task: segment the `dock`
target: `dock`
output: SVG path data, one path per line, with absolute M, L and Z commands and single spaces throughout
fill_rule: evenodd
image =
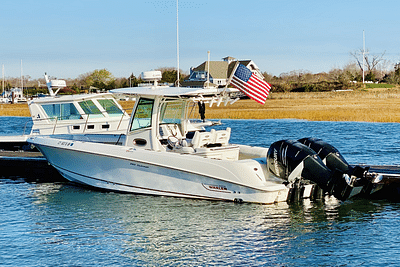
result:
M 12 179 L 17 178 L 23 178 L 30 181 L 45 182 L 53 182 L 66 181 L 58 172 L 56 169 L 49 164 L 44 156 L 39 152 L 15 151 L 0 151 L 0 178 L 8 178 Z

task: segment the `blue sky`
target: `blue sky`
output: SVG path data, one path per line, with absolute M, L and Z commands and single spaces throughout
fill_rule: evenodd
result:
M 355 1 L 349 0 L 315 1 L 307 0 L 301 1 L 271 0 L 235 1 L 209 0 L 197 1 L 179 0 L 180 68 L 188 73 L 190 67 L 198 65 L 207 59 L 207 51 L 211 51 L 211 60 L 219 60 L 226 56 L 254 60 L 261 70 L 275 75 L 296 70 L 306 70 L 316 73 L 343 67 L 352 60 L 350 53 L 362 48 L 363 30 L 365 30 L 366 46 L 372 55 L 386 51 L 385 58 L 393 63 L 400 61 L 400 1 Z M 75 78 L 84 73 L 105 68 L 112 72 L 115 77 L 126 77 L 133 73 L 138 76 L 141 72 L 163 67 L 176 67 L 176 0 L 111 1 L 91 0 L 46 1 L 42 0 L 2 0 L 0 6 L 0 64 L 4 64 L 6 77 L 19 77 L 21 59 L 24 74 L 36 78 L 41 78 L 45 72 L 59 78 Z

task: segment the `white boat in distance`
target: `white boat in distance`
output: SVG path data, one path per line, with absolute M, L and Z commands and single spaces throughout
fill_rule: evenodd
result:
M 50 80 L 45 73 L 46 82 L 49 92 L 49 96 L 34 98 L 28 101 L 28 105 L 30 112 L 33 124 L 30 132 L 25 133 L 27 127 L 25 126 L 23 135 L 14 136 L 0 136 L 0 148 L 6 150 L 29 150 L 26 141 L 28 137 L 35 135 L 70 134 L 101 134 L 105 133 L 118 135 L 126 132 L 130 116 L 126 112 L 120 105 L 112 93 L 87 94 L 69 95 L 57 95 L 57 92 L 62 88 L 67 86 L 65 80 Z M 53 89 L 57 90 L 55 93 Z
M 268 204 L 293 200 L 295 198 L 315 197 L 322 192 L 344 199 L 360 193 L 369 194 L 378 189 L 380 180 L 374 175 L 368 175 L 367 168 L 352 167 L 344 160 L 336 149 L 320 140 L 309 138 L 300 141 L 284 140 L 272 144 L 270 148 L 254 147 L 229 143 L 231 129 L 203 131 L 198 127 L 193 127 L 193 116 L 199 111 L 204 110 L 204 105 L 236 102 L 231 96 L 237 89 L 201 89 L 159 86 L 113 89 L 113 93 L 129 95 L 136 98 L 135 106 L 121 146 L 117 141 L 104 143 L 91 140 L 90 135 L 32 136 L 27 141 L 35 145 L 55 168 L 67 179 L 74 182 L 106 190 L 165 196 Z M 319 147 L 319 156 L 313 149 Z M 106 135 L 101 136 L 107 140 Z

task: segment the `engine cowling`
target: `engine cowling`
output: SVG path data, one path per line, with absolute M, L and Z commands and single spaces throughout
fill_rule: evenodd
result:
M 304 179 L 312 181 L 325 191 L 342 200 L 346 199 L 350 193 L 351 189 L 347 184 L 344 173 L 338 169 L 330 170 L 324 163 L 314 150 L 298 141 L 294 140 L 281 140 L 272 144 L 269 149 L 267 155 L 267 169 L 276 176 L 286 180 L 292 183 L 297 180 Z
M 339 170 L 340 172 L 348 174 L 350 176 L 354 176 L 359 178 L 363 178 L 366 171 L 368 171 L 368 167 L 352 166 L 347 162 L 339 151 L 333 146 L 326 142 L 321 139 L 315 138 L 303 138 L 298 141 L 315 151 L 325 164 L 330 170 Z
M 281 140 L 272 144 L 269 149 L 267 155 L 267 165 L 269 170 L 275 175 L 292 183 L 296 179 L 304 178 L 322 185 L 321 187 L 325 189 L 332 175 L 331 171 L 322 161 L 315 151 L 301 143 L 295 140 Z

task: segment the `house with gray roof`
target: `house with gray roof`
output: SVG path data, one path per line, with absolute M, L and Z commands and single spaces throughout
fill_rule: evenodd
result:
M 183 81 L 182 86 L 189 87 L 201 88 L 207 86 L 208 79 L 210 83 L 209 86 L 212 87 L 225 87 L 232 72 L 235 66 L 238 61 L 234 58 L 229 56 L 222 59 L 222 61 L 206 61 L 194 68 L 191 68 L 189 77 Z M 239 64 L 240 63 L 248 67 L 250 70 L 261 78 L 264 78 L 258 67 L 252 60 L 239 60 Z

